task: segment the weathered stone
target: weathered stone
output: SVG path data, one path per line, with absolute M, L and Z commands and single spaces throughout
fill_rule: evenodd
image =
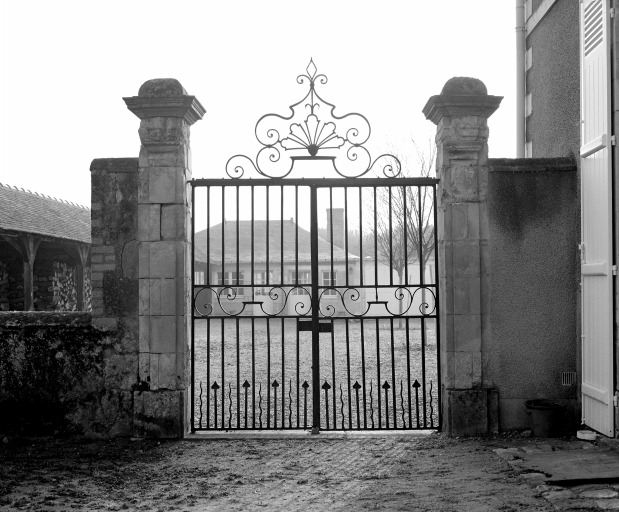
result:
M 172 241 L 162 241 L 160 242 L 152 242 L 149 246 L 149 277 L 154 278 L 172 278 L 176 277 L 177 263 L 176 255 L 178 242 Z
M 585 498 L 600 499 L 616 498 L 619 494 L 618 492 L 612 489 L 607 488 L 605 489 L 589 490 L 581 492 L 580 496 Z
M 157 204 L 138 204 L 138 235 L 140 240 L 145 241 L 159 241 L 161 238 L 161 205 Z
M 161 238 L 164 240 L 183 240 L 187 238 L 186 225 L 186 213 L 187 207 L 183 204 L 176 204 L 174 205 L 163 205 L 161 213 Z
M 571 490 L 563 489 L 565 490 L 548 491 L 543 493 L 542 496 L 546 499 L 550 501 L 554 501 L 566 499 L 571 499 L 577 497 Z
M 156 316 L 152 315 L 149 317 L 150 327 L 150 352 L 156 353 L 175 352 L 177 347 L 176 336 L 176 316 Z
M 185 393 L 181 391 L 150 391 L 134 392 L 134 432 L 137 437 L 169 438 L 178 438 L 183 436 L 184 412 L 184 403 Z

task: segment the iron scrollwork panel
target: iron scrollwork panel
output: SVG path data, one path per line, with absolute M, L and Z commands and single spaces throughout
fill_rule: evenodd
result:
M 238 288 L 234 286 L 215 286 L 204 285 L 194 287 L 193 310 L 196 318 L 205 318 L 247 316 L 257 316 L 274 317 L 283 315 L 304 317 L 311 315 L 311 287 L 300 285 L 280 285 L 267 287 L 263 285 L 240 285 L 244 290 L 242 294 L 238 292 Z

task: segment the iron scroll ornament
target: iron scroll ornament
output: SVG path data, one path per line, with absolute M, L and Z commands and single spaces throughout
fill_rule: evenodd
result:
M 269 178 L 286 178 L 292 171 L 297 160 L 330 161 L 336 173 L 345 178 L 354 178 L 361 177 L 372 171 L 376 175 L 382 174 L 388 178 L 399 177 L 401 170 L 401 163 L 394 155 L 382 154 L 373 161 L 369 152 L 364 146 L 371 134 L 370 124 L 366 117 L 359 113 L 350 113 L 340 117 L 334 114 L 335 105 L 323 100 L 316 91 L 316 84 L 325 85 L 329 79 L 323 74 L 318 74 L 312 58 L 306 69 L 307 74 L 302 74 L 297 77 L 297 84 L 308 84 L 309 89 L 306 95 L 298 102 L 290 106 L 291 115 L 287 117 L 272 113 L 263 115 L 257 122 L 255 128 L 256 139 L 263 146 L 258 152 L 254 161 L 245 155 L 238 154 L 231 157 L 226 164 L 226 172 L 229 177 L 237 179 L 243 177 L 247 169 L 252 169 L 262 176 Z

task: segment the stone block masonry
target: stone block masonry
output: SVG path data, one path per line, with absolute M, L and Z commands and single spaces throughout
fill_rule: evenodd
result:
M 503 98 L 488 95 L 485 85 L 477 78 L 451 78 L 445 85 L 440 95 L 431 97 L 423 110 L 426 117 L 437 125 L 437 176 L 440 180 L 438 188 L 438 229 L 442 393 L 442 415 L 446 432 L 456 435 L 486 434 L 498 430 L 498 417 L 495 413 L 497 397 L 484 370 L 484 362 L 489 346 L 489 267 L 488 213 L 486 202 L 488 175 L 488 134 L 487 119 L 498 107 Z
M 195 97 L 188 95 L 179 82 L 173 79 L 154 79 L 143 84 L 136 97 L 124 98 L 128 108 L 141 120 L 138 133 L 142 144 L 140 151 L 136 198 L 138 255 L 139 379 L 145 384 L 136 403 L 134 428 L 136 435 L 155 437 L 182 437 L 189 428 L 189 410 L 188 389 L 191 384 L 188 361 L 191 323 L 191 304 L 189 246 L 191 198 L 187 193 L 187 181 L 191 179 L 189 136 L 190 126 L 204 115 L 204 109 Z

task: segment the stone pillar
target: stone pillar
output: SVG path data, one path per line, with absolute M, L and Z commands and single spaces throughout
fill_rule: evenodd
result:
M 139 134 L 142 145 L 139 158 L 138 185 L 139 295 L 139 375 L 143 384 L 141 393 L 135 396 L 134 426 L 138 435 L 154 437 L 182 437 L 189 427 L 188 389 L 191 384 L 189 376 L 190 298 L 190 286 L 191 252 L 189 248 L 191 197 L 186 182 L 191 179 L 189 137 L 191 125 L 203 117 L 204 109 L 195 96 L 189 96 L 179 82 L 173 79 L 154 79 L 142 84 L 137 97 L 124 98 L 129 110 L 141 119 Z
M 478 79 L 458 77 L 450 79 L 445 85 L 440 95 L 432 96 L 422 110 L 426 117 L 437 125 L 437 176 L 440 180 L 438 188 L 438 220 L 441 359 L 443 429 L 453 435 L 485 434 L 498 429 L 497 395 L 492 389 L 492 383 L 484 380 L 484 362 L 490 348 L 490 330 L 488 218 L 486 198 L 488 178 L 488 134 L 487 119 L 498 107 L 503 97 L 488 96 L 486 86 Z

